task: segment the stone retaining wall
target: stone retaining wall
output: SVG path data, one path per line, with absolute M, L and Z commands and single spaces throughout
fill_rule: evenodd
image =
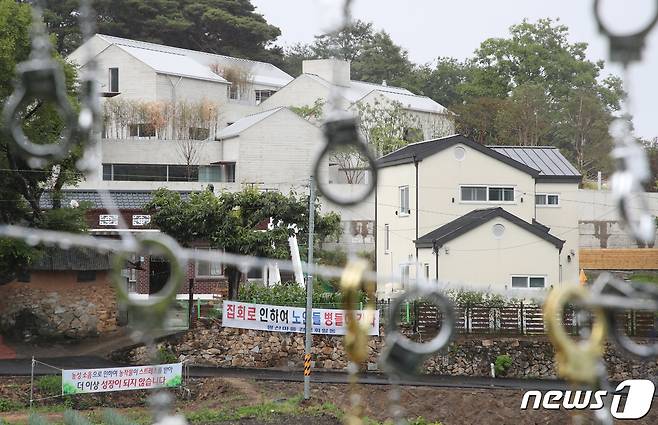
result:
M 38 285 L 16 282 L 0 287 L 0 329 L 3 334 L 23 339 L 44 338 L 68 338 L 81 339 L 117 329 L 117 305 L 115 291 L 108 282 L 94 283 L 80 283 L 65 285 Z
M 223 328 L 218 321 L 198 322 L 198 327 L 175 340 L 160 343 L 161 347 L 169 350 L 181 360 L 187 361 L 191 364 L 228 367 L 265 368 L 269 367 L 303 369 L 304 334 L 283 333 Z M 503 338 L 491 338 L 461 337 L 451 343 L 447 349 L 427 360 L 421 369 L 425 373 L 447 375 L 490 376 L 491 370 L 490 365 L 500 355 L 507 354 L 512 358 L 513 364 L 507 373 L 508 377 L 555 378 L 553 347 L 545 337 Z M 607 346 L 605 357 L 610 379 L 643 378 L 656 375 L 658 371 L 658 361 L 648 362 L 630 360 L 619 355 L 614 346 Z M 313 344 L 313 358 L 316 368 L 340 370 L 347 366 L 342 337 L 336 336 L 314 335 Z M 377 370 L 377 361 L 384 337 L 370 337 L 368 350 L 369 356 L 367 363 L 361 366 L 365 369 Z M 116 358 L 137 363 L 149 363 L 144 347 L 138 347 L 120 355 Z

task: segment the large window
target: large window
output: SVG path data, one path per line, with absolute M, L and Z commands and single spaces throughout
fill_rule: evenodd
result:
M 409 201 L 409 186 L 400 186 L 399 189 L 399 216 L 406 216 L 410 214 Z
M 208 128 L 196 127 L 190 127 L 189 130 L 189 139 L 196 140 L 205 140 L 209 138 L 210 132 Z
M 151 124 L 143 123 L 137 124 L 128 124 L 129 132 L 129 137 L 135 137 L 152 138 L 156 136 L 155 126 Z
M 229 86 L 229 99 L 234 100 L 239 100 L 240 98 L 240 87 L 236 84 L 234 83 Z
M 255 90 L 255 94 L 256 104 L 258 105 L 274 94 L 276 92 L 273 90 Z
M 108 181 L 142 181 L 205 182 L 231 183 L 235 182 L 235 163 L 221 163 L 223 164 L 201 165 L 188 165 L 132 164 L 103 164 L 103 180 Z
M 511 277 L 511 284 L 512 288 L 525 288 L 538 289 L 545 288 L 545 282 L 546 278 L 543 276 L 534 276 L 520 275 L 516 275 Z
M 108 73 L 108 82 L 109 92 L 114 93 L 118 93 L 119 91 L 119 69 L 117 68 L 109 68 Z
M 540 193 L 535 195 L 535 202 L 537 206 L 546 207 L 555 207 L 559 206 L 559 194 L 550 194 Z
M 510 202 L 514 202 L 515 198 L 515 191 L 514 187 L 488 186 L 461 186 L 460 188 L 461 202 L 490 202 L 495 203 Z
M 388 253 L 390 250 L 390 226 L 389 224 L 385 224 L 385 253 Z
M 201 261 L 197 260 L 195 266 L 195 277 L 217 277 L 222 276 L 222 268 L 220 263 L 216 262 L 211 262 Z M 213 251 L 209 248 L 195 248 L 196 251 L 204 250 L 205 251 Z

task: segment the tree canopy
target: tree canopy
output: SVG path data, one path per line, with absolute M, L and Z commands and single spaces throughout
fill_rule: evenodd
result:
M 255 8 L 249 0 L 97 0 L 93 3 L 98 15 L 98 32 L 110 35 L 239 57 L 280 62 L 282 51 L 273 44 L 281 33 L 280 29 L 268 23 L 262 15 L 255 12 Z M 44 15 L 50 31 L 55 35 L 57 42 L 57 50 L 63 54 L 68 54 L 82 43 L 77 16 L 79 0 L 47 0 Z
M 76 183 L 82 177 L 74 165 L 81 152 L 76 148 L 70 156 L 61 161 L 52 161 L 41 169 L 31 169 L 25 160 L 16 154 L 12 149 L 9 137 L 5 128 L 0 128 L 0 208 L 0 223 L 20 224 L 25 226 L 70 231 L 78 231 L 84 228 L 84 208 L 60 208 L 59 193 L 64 185 Z M 29 33 L 32 18 L 30 6 L 26 4 L 19 4 L 11 0 L 0 0 L 0 104 L 4 104 L 14 89 L 13 84 L 17 64 L 28 59 L 31 47 Z M 35 99 L 35 103 L 28 105 L 23 112 L 23 131 L 35 143 L 57 143 L 64 124 L 53 104 Z M 15 273 L 25 268 L 38 252 L 19 241 L 2 240 L 0 250 L 0 281 L 10 280 Z M 61 63 L 65 71 L 67 91 L 71 103 L 76 107 L 76 73 L 73 67 L 65 64 L 59 55 L 54 52 L 54 58 Z M 40 199 L 46 190 L 53 191 L 54 209 L 44 211 L 40 207 Z
M 296 224 L 299 231 L 297 235 L 301 247 L 308 238 L 308 197 L 299 197 L 293 194 L 287 196 L 277 192 L 261 192 L 255 189 L 247 189 L 237 193 L 223 192 L 218 196 L 209 191 L 194 193 L 187 200 L 183 200 L 179 193 L 161 189 L 155 192 L 153 200 L 146 208 L 152 210 L 152 222 L 160 229 L 178 240 L 180 244 L 187 245 L 199 240 L 208 241 L 212 247 L 233 253 L 272 258 L 291 258 L 287 240 L 290 234 L 289 225 Z M 334 213 L 320 214 L 319 207 L 316 202 L 315 230 L 319 244 L 327 237 L 337 237 L 340 233 L 340 216 Z M 234 300 L 238 293 L 240 271 L 234 267 L 227 267 L 226 271 L 229 281 L 229 296 Z M 273 219 L 273 228 L 264 231 L 258 226 Z

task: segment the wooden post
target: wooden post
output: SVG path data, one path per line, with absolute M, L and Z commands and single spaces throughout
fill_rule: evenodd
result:
M 194 280 L 195 279 L 191 278 L 188 281 L 188 328 L 191 328 L 193 323 L 194 307 L 194 301 L 193 297 L 194 291 L 193 289 L 194 285 Z

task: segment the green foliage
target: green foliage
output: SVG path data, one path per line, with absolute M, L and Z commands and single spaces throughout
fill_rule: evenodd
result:
M 445 293 L 456 305 L 479 305 L 493 307 L 500 307 L 510 303 L 517 303 L 519 300 L 509 299 L 497 294 L 476 291 L 456 290 L 450 290 Z
M 441 422 L 436 421 L 432 422 L 431 422 L 427 420 L 422 417 L 418 417 L 410 420 L 406 423 L 409 425 L 441 425 Z
M 91 423 L 86 419 L 77 413 L 71 410 L 68 410 L 64 412 L 64 421 L 66 425 L 91 425 Z
M 512 359 L 509 355 L 505 354 L 506 355 L 500 355 L 496 357 L 494 364 L 494 369 L 496 376 L 504 376 L 509 368 L 512 366 Z
M 23 408 L 24 406 L 20 403 L 8 399 L 0 398 L 0 412 L 6 412 L 19 410 Z M 0 420 L 0 425 L 3 423 Z
M 289 108 L 301 117 L 307 120 L 312 121 L 318 121 L 322 119 L 323 115 L 323 110 L 326 103 L 324 99 L 319 98 L 314 101 L 313 105 L 293 106 Z
M 234 253 L 272 258 L 288 258 L 290 254 L 288 240 L 291 231 L 287 225 L 296 224 L 299 230 L 297 237 L 300 242 L 308 239 L 308 197 L 297 197 L 294 193 L 287 196 L 277 192 L 261 192 L 255 189 L 247 189 L 238 193 L 223 192 L 218 196 L 206 191 L 191 194 L 188 200 L 183 201 L 179 193 L 161 189 L 155 192 L 152 202 L 145 207 L 152 210 L 152 223 L 185 245 L 195 240 L 208 240 L 212 247 Z M 326 238 L 340 233 L 340 216 L 334 213 L 324 215 L 320 213 L 320 206 L 316 203 L 316 238 L 319 244 Z M 229 278 L 229 295 L 231 299 L 237 298 L 239 283 L 239 270 L 227 267 Z M 272 229 L 258 230 L 264 223 L 268 223 L 271 218 L 274 225 Z
M 169 364 L 178 362 L 178 358 L 175 354 L 169 347 L 161 346 L 158 350 L 157 355 L 157 359 L 160 364 Z
M 28 421 L 28 425 L 50 425 L 44 418 L 40 416 L 35 413 L 33 413 L 29 416 Z
M 409 143 L 416 142 L 422 139 L 422 133 L 413 130 L 420 128 L 420 124 L 416 118 L 405 110 L 400 102 L 388 100 L 381 96 L 372 103 L 363 102 L 357 104 L 357 110 L 359 118 L 359 123 L 361 131 L 367 143 L 373 145 L 379 154 L 385 155 L 406 145 Z
M 35 384 L 36 388 L 42 391 L 46 392 L 50 394 L 61 394 L 62 390 L 62 380 L 61 375 L 49 375 L 38 378 Z
M 166 381 L 165 385 L 167 386 L 165 387 L 173 388 L 178 387 L 182 385 L 182 379 L 181 375 L 177 375 Z
M 120 415 L 113 410 L 108 409 L 103 412 L 103 423 L 110 425 L 138 425 L 133 421 L 128 419 Z
M 241 286 L 238 300 L 245 302 L 250 302 L 260 304 L 265 304 L 287 306 L 306 306 L 306 289 L 293 282 L 282 284 L 268 287 L 259 283 L 252 283 Z M 313 297 L 313 304 L 319 307 L 331 304 L 338 306 L 342 303 L 342 295 L 338 292 L 327 292 L 317 281 L 314 286 Z M 360 301 L 364 303 L 368 300 L 364 292 L 360 293 Z

